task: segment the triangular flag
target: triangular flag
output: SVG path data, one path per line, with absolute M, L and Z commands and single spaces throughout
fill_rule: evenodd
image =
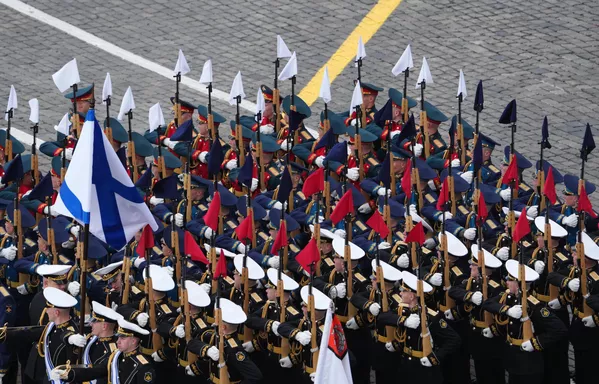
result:
M 212 61 L 213 60 L 209 59 L 204 63 L 199 83 L 202 84 L 207 85 L 213 82 Z
M 354 208 L 353 199 L 353 194 L 351 189 L 348 189 L 339 201 L 330 216 L 331 222 L 335 225 L 342 220 L 348 214 L 352 212 Z
M 290 59 L 289 60 L 281 72 L 278 79 L 282 81 L 287 80 L 297 75 L 298 70 L 297 67 L 297 61 L 296 52 L 293 52 Z
M 223 249 L 221 248 L 219 259 L 217 263 L 216 269 L 214 274 L 213 279 L 216 280 L 220 277 L 226 277 L 228 273 L 227 274 L 226 258 Z
M 102 103 L 105 105 L 110 97 L 112 97 L 113 90 L 112 89 L 112 85 L 110 73 L 107 73 L 106 76 L 103 86 L 102 93 Z
M 201 248 L 197 243 L 192 235 L 187 231 L 185 231 L 184 238 L 184 249 L 185 255 L 189 255 L 192 261 L 197 261 L 207 265 L 210 263 L 204 254 Z
M 407 70 L 414 67 L 413 60 L 410 43 L 408 45 L 395 65 L 392 70 L 392 75 L 397 76 Z
M 325 66 L 324 73 L 323 71 L 323 76 L 320 88 L 319 97 L 322 98 L 325 103 L 329 103 L 332 99 L 331 100 L 331 95 L 330 82 L 328 72 L 328 66 Z
M 517 104 L 515 99 L 513 99 L 505 108 L 499 120 L 499 123 L 504 124 L 516 123 L 517 119 Z
M 464 74 L 462 70 L 463 69 L 460 69 L 459 78 L 459 82 L 457 94 L 456 96 L 459 97 L 461 93 L 462 97 L 462 100 L 465 100 L 467 96 L 466 84 Z
M 484 108 L 484 101 L 483 84 L 482 80 L 479 80 L 479 82 L 477 86 L 475 98 L 474 103 L 474 110 L 480 113 Z
M 178 56 L 178 57 L 174 71 L 174 75 L 176 75 L 180 73 L 181 75 L 182 76 L 186 74 L 190 71 L 190 68 L 183 53 L 181 49 L 179 49 Z
M 18 154 L 14 159 L 6 164 L 4 169 L 4 173 L 2 177 L 3 184 L 7 184 L 12 181 L 20 180 L 24 175 L 23 160 L 22 162 L 21 154 Z
M 556 192 L 552 166 L 550 166 L 547 173 L 543 190 L 543 193 L 551 203 L 553 205 L 555 204 L 557 200 L 557 196 Z
M 215 140 L 209 151 L 208 162 L 207 166 L 209 174 L 215 177 L 219 174 L 221 170 L 221 166 L 224 160 L 224 154 L 222 148 L 221 140 Z
M 377 233 L 379 234 L 381 239 L 385 239 L 390 232 L 388 227 L 381 215 L 378 209 L 374 211 L 372 216 L 367 220 L 366 224 L 371 228 Z
M 349 115 L 351 116 L 356 106 L 361 106 L 363 103 L 363 99 L 360 81 L 356 81 L 355 87 L 354 88 L 350 105 L 349 110 Z
M 209 227 L 214 231 L 216 231 L 218 227 L 218 223 L 219 219 L 221 202 L 220 195 L 219 191 L 215 191 L 212 200 L 209 205 L 209 207 L 203 219 L 205 224 Z
M 584 183 L 583 183 L 580 189 L 580 191 L 578 203 L 578 210 L 581 212 L 585 211 L 584 212 L 588 213 L 591 217 L 596 218 L 597 216 L 592 207 L 592 205 L 588 197 Z
M 513 241 L 518 242 L 528 234 L 530 233 L 530 227 L 529 222 L 527 218 L 526 211 L 526 207 L 522 209 L 522 210 L 515 227 L 513 231 Z
M 17 109 L 18 105 L 17 95 L 15 90 L 14 85 L 11 85 L 6 111 L 5 116 L 5 120 L 8 121 L 8 111 L 12 110 Z
M 256 117 L 258 114 L 263 115 L 265 107 L 265 102 L 264 98 L 263 93 L 260 87 L 259 86 L 257 93 L 256 110 L 255 108 L 256 113 Z
M 479 199 L 477 209 L 477 220 L 479 220 L 479 224 L 482 225 L 486 220 L 488 216 L 488 212 L 484 198 L 484 194 L 479 189 Z
M 135 104 L 133 96 L 131 87 L 129 86 L 123 97 L 122 103 L 121 104 L 119 113 L 117 117 L 118 121 L 122 121 L 125 115 L 126 114 L 130 111 L 135 109 Z
M 518 172 L 516 155 L 513 154 L 510 161 L 509 165 L 502 177 L 501 183 L 508 186 L 512 187 L 517 190 L 519 186 L 519 177 Z
M 70 128 L 71 124 L 68 113 L 66 113 L 58 124 L 58 125 L 54 126 L 54 129 L 60 133 L 66 136 L 70 135 Z
M 34 99 L 29 100 L 30 111 L 30 115 L 29 119 L 32 123 L 37 124 L 39 123 L 39 103 L 38 99 L 34 98 Z
M 408 159 L 406 165 L 401 181 L 401 186 L 403 191 L 406 196 L 406 201 L 410 202 L 411 198 L 412 189 L 411 172 L 411 162 L 412 158 Z
M 416 85 L 416 89 L 420 88 L 423 81 L 427 84 L 433 84 L 433 80 L 426 57 L 423 57 L 422 65 Z
M 356 57 L 355 62 L 355 67 L 359 66 L 358 65 L 358 61 L 363 59 L 367 56 L 366 53 L 364 44 L 361 36 L 360 36 L 358 41 Z
M 474 174 L 477 175 L 483 163 L 482 146 L 482 137 L 478 135 L 473 151 L 473 159 L 472 161 L 474 169 Z
M 280 249 L 288 245 L 288 242 L 286 226 L 286 221 L 282 219 L 281 218 L 280 226 L 272 246 L 271 253 L 271 254 L 276 255 Z
M 52 75 L 53 80 L 60 92 L 63 92 L 70 88 L 71 86 L 80 82 L 80 79 L 76 59 L 74 59 L 64 65 L 61 69 Z
M 542 139 L 541 144 L 544 149 L 551 149 L 552 147 L 548 140 L 549 138 L 548 121 L 547 116 L 545 116 L 543 121 L 542 130 Z
M 445 211 L 446 209 L 445 205 L 449 202 L 449 192 L 448 177 L 446 177 L 443 182 L 436 206 L 437 210 L 441 211 Z
M 151 249 L 155 246 L 154 235 L 152 229 L 149 224 L 143 227 L 142 233 L 137 245 L 136 252 L 141 258 L 145 258 L 145 252 L 147 249 Z
M 319 168 L 310 174 L 306 179 L 303 186 L 302 191 L 305 196 L 309 197 L 324 190 L 324 168 Z
M 282 204 L 289 200 L 290 194 L 293 187 L 291 176 L 289 171 L 289 167 L 285 167 L 278 187 L 278 191 L 276 200 Z
M 277 35 L 277 58 L 288 58 L 292 56 L 292 54 L 280 35 Z
M 316 264 L 320 259 L 320 253 L 318 247 L 316 243 L 316 239 L 317 238 L 313 237 L 302 251 L 296 256 L 296 260 L 302 267 L 306 271 L 311 273 L 315 272 L 311 266 L 312 264 Z
M 245 245 L 248 245 L 248 239 L 250 244 L 253 237 L 253 218 L 248 215 L 244 219 L 235 229 L 235 233 L 237 234 L 237 238 Z
M 590 126 L 591 125 L 587 123 L 584 137 L 581 150 L 581 159 L 585 161 L 587 161 L 588 156 L 595 148 L 596 147 L 592 132 Z
M 385 156 L 385 158 L 379 169 L 378 179 L 380 184 L 386 188 L 390 188 L 391 180 L 391 165 L 392 161 L 391 159 L 392 153 L 388 152 Z
M 238 96 L 241 96 L 241 100 L 243 100 L 246 96 L 244 92 L 241 72 L 239 71 L 234 79 L 229 96 L 229 100 L 228 100 L 230 105 L 236 105 Z
M 422 246 L 424 243 L 425 238 L 424 233 L 423 225 L 422 222 L 418 222 L 407 235 L 405 239 L 406 244 L 407 243 L 414 242 L 418 243 Z
M 161 107 L 159 103 L 157 103 L 151 107 L 149 111 L 149 131 L 152 132 L 159 127 L 165 127 L 165 121 Z

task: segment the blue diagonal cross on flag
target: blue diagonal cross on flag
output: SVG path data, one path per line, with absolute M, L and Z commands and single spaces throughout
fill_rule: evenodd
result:
M 77 145 L 55 204 L 52 209 L 61 214 L 72 218 L 82 224 L 89 224 L 91 233 L 114 248 L 120 250 L 145 224 L 150 224 L 153 230 L 157 230 L 157 225 L 151 213 L 133 184 L 114 150 L 108 141 L 95 117 L 95 110 L 89 110 Z

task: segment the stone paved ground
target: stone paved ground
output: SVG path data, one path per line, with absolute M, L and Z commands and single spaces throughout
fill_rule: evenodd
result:
M 546 156 L 561 172 L 579 173 L 578 152 L 585 124 L 599 125 L 599 106 L 596 102 L 599 92 L 599 2 L 564 0 L 461 0 L 404 0 L 367 44 L 363 79 L 380 85 L 401 87 L 401 80 L 391 77 L 390 70 L 408 42 L 412 44 L 416 68 L 410 80 L 410 96 L 417 94 L 413 88 L 423 55 L 427 55 L 435 83 L 427 89 L 427 98 L 448 114 L 457 113 L 456 94 L 458 71 L 463 69 L 472 96 L 478 79 L 484 80 L 486 105 L 482 118 L 482 131 L 507 145 L 510 132 L 496 122 L 504 106 L 515 97 L 518 101 L 519 120 L 516 147 L 532 160 L 538 157 L 538 139 L 543 116 L 549 116 L 552 148 Z M 254 101 L 256 87 L 262 82 L 272 84 L 275 35 L 282 34 L 291 50 L 297 50 L 299 63 L 298 92 L 335 51 L 376 2 L 372 1 L 278 1 L 275 8 L 272 1 L 258 0 L 250 1 L 112 0 L 99 3 L 89 0 L 28 0 L 28 4 L 132 52 L 169 68 L 175 67 L 177 49 L 183 49 L 192 68 L 190 78 L 199 79 L 202 63 L 210 56 L 214 60 L 215 87 L 228 93 L 235 72 L 242 70 L 247 98 Z M 111 73 L 115 94 L 115 113 L 127 85 L 133 87 L 137 108 L 135 129 L 141 131 L 147 126 L 147 109 L 159 100 L 165 108 L 174 89 L 173 81 L 118 58 L 0 4 L 0 35 L 4 44 L 0 75 L 0 93 L 7 95 L 10 84 L 15 84 L 21 102 L 14 125 L 24 130 L 28 127 L 26 101 L 35 96 L 41 101 L 41 138 L 48 139 L 54 135 L 52 128 L 70 105 L 58 94 L 50 75 L 73 57 L 77 57 L 82 79 L 96 82 L 99 93 L 106 71 Z M 345 109 L 351 97 L 352 80 L 356 75 L 354 65 L 348 65 L 333 84 L 333 111 Z M 591 155 L 586 177 L 592 181 L 599 181 L 599 152 Z M 193 102 L 206 103 L 206 97 L 183 86 L 182 97 Z M 218 100 L 215 109 L 232 118 L 233 108 Z M 466 100 L 464 117 L 473 123 L 472 97 Z M 290 92 L 289 84 L 283 84 L 282 94 Z

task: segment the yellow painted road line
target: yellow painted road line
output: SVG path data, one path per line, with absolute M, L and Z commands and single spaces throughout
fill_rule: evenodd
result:
M 365 45 L 380 28 L 391 14 L 400 4 L 402 0 L 379 0 L 376 4 L 361 21 L 328 61 L 325 65 L 323 65 L 310 81 L 301 91 L 299 95 L 308 105 L 312 105 L 318 97 L 321 82 L 325 67 L 328 66 L 328 71 L 331 84 L 348 64 L 355 60 L 356 50 L 360 35 Z

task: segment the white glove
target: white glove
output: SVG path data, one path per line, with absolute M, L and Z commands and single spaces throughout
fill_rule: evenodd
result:
M 568 282 L 568 288 L 573 292 L 578 292 L 580 287 L 580 280 L 579 278 L 575 278 Z
M 218 361 L 220 356 L 219 350 L 217 347 L 213 346 L 212 346 L 208 349 L 207 353 L 208 357 L 209 357 L 214 361 Z
M 473 180 L 473 171 L 466 171 L 461 174 L 460 177 L 469 184 L 471 184 Z
M 252 178 L 251 185 L 251 191 L 253 192 L 258 188 L 259 182 L 257 178 Z
M 65 249 L 73 249 L 75 247 L 76 243 L 73 241 L 72 241 L 69 240 L 62 243 L 61 242 L 61 247 Z
M 202 283 L 204 284 L 200 284 L 200 288 L 202 288 L 206 293 L 210 294 L 211 288 L 211 284 L 207 283 Z
M 80 347 L 85 347 L 87 340 L 85 336 L 79 334 L 75 334 L 68 337 L 68 343 L 75 346 Z
M 323 156 L 318 156 L 314 161 L 314 162 L 319 168 L 323 168 L 324 166 L 323 162 L 324 162 L 325 157 Z
M 269 135 L 273 133 L 274 133 L 274 126 L 271 124 L 268 124 L 260 126 L 260 133 Z
M 158 363 L 164 362 L 164 360 L 163 359 L 159 357 L 157 352 L 153 352 L 151 356 L 154 361 Z
M 79 225 L 75 225 L 70 228 L 70 233 L 75 237 L 73 238 L 78 239 L 79 237 L 80 230 L 80 226 Z
M 175 147 L 178 143 L 178 141 L 173 141 L 169 139 L 165 139 L 167 140 L 164 141 L 168 148 L 174 150 Z M 168 140 L 168 143 L 167 141 Z
M 464 238 L 468 240 L 474 240 L 476 236 L 476 229 L 474 228 L 469 228 L 464 230 Z
M 420 157 L 422 153 L 423 149 L 423 145 L 418 143 L 417 142 L 414 146 L 414 154 L 416 157 Z
M 386 196 L 384 195 L 390 196 L 391 194 L 391 190 L 383 187 L 382 187 L 377 190 L 377 195 L 380 196 Z
M 483 329 L 482 334 L 484 337 L 489 338 L 489 339 L 494 337 L 493 333 L 489 327 Z
M 195 376 L 195 375 L 192 370 L 191 365 L 189 365 L 185 367 L 185 369 L 186 375 L 191 376 Z
M 346 286 L 344 282 L 342 282 L 334 286 L 337 293 L 337 297 L 340 298 L 345 298 L 347 291 Z
M 507 314 L 510 318 L 511 317 L 515 319 L 520 319 L 522 316 L 522 309 L 521 305 L 515 305 L 508 309 Z
M 413 329 L 417 329 L 420 324 L 420 316 L 417 314 L 413 313 L 405 320 L 404 325 L 405 327 Z
M 282 210 L 283 210 L 283 205 L 282 203 L 278 201 L 274 201 L 273 205 L 272 206 L 273 209 Z
M 374 316 L 378 316 L 379 312 L 380 314 L 381 306 L 377 303 L 372 303 L 369 308 L 369 312 Z
M 247 247 L 245 244 L 241 243 L 237 246 L 237 249 L 238 253 L 243 254 L 245 254 Z
M 225 165 L 226 169 L 228 170 L 232 170 L 236 168 L 237 168 L 237 160 L 235 159 L 233 160 L 229 160 Z
M 288 139 L 286 139 L 282 141 L 280 145 L 281 150 L 286 151 L 288 150 Z M 293 147 L 292 146 L 292 141 L 290 141 L 289 144 L 289 148 Z
M 280 326 L 280 322 L 276 321 L 274 321 L 271 327 L 271 329 L 272 333 L 276 336 L 280 336 L 278 332 L 278 327 Z
M 511 188 L 506 188 L 508 189 L 501 190 L 499 194 L 502 199 L 507 202 L 511 200 L 512 197 L 512 193 Z
M 346 323 L 346 327 L 349 329 L 354 330 L 358 330 L 359 328 L 359 326 L 356 321 L 354 317 L 351 317 Z
M 146 326 L 149 319 L 149 316 L 145 313 L 140 313 L 137 317 L 136 319 L 138 324 L 140 327 L 144 327 Z
M 432 238 L 429 238 L 424 241 L 424 247 L 425 247 L 430 250 L 435 248 L 437 244 L 436 245 L 436 241 Z
M 380 250 L 389 249 L 391 248 L 391 244 L 385 241 L 379 243 L 378 248 Z
M 364 214 L 368 214 L 373 211 L 372 210 L 372 209 L 368 203 L 365 203 L 358 207 L 358 212 Z
M 437 190 L 436 185 L 434 179 L 432 179 L 427 182 L 427 185 L 431 190 L 435 191 Z
M 399 268 L 408 268 L 410 263 L 410 260 L 407 254 L 405 253 L 401 255 L 400 255 L 396 263 Z
M 304 346 L 308 345 L 310 343 L 312 335 L 310 331 L 304 331 L 300 332 L 295 335 L 295 339 L 301 344 Z
M 174 268 L 170 266 L 166 266 L 162 268 L 167 272 L 167 274 L 171 277 L 169 278 L 173 278 L 174 272 Z
M 279 362 L 282 368 L 292 368 L 293 365 L 289 357 L 287 355 L 287 357 L 280 359 Z
M 18 293 L 22 295 L 28 295 L 29 293 L 26 288 L 25 284 L 21 284 L 23 285 L 19 285 L 17 288 Z
M 444 315 L 447 320 L 451 320 L 451 321 L 455 320 L 455 319 L 450 309 L 449 309 L 444 312 Z
M 576 214 L 571 214 L 563 219 L 562 222 L 563 224 L 573 228 L 574 226 L 575 228 L 578 224 L 578 215 Z
M 500 260 L 504 261 L 508 260 L 509 256 L 509 248 L 507 247 L 502 247 L 497 251 L 496 255 Z
M 549 307 L 555 310 L 561 309 L 561 304 L 559 300 L 560 299 L 554 299 L 550 301 L 549 300 L 548 305 Z
M 267 262 L 270 267 L 273 268 L 278 269 L 280 264 L 280 261 L 279 256 L 273 256 L 269 258 Z
M 386 342 L 385 344 L 385 348 L 390 352 L 396 352 L 396 350 L 393 346 L 392 342 Z
M 359 168 L 355 167 L 356 168 L 351 168 L 347 169 L 346 175 L 350 180 L 355 181 L 359 179 Z
M 175 219 L 175 225 L 179 227 L 183 227 L 184 223 L 184 217 L 182 213 L 176 213 L 174 217 Z
M 525 341 L 521 346 L 521 350 L 528 352 L 533 352 L 534 350 L 534 348 L 531 342 L 532 341 Z
M 438 287 L 441 286 L 443 281 L 441 273 L 434 273 L 429 279 L 429 283 L 434 286 Z
M 10 246 L 6 248 L 3 248 L 0 252 L 0 256 L 10 261 L 13 261 L 16 257 L 17 252 L 17 248 L 13 245 Z
M 594 321 L 592 316 L 587 316 L 582 319 L 582 321 L 585 327 L 593 328 L 597 326 L 596 325 Z
M 455 159 L 451 161 L 451 165 L 452 169 L 454 167 L 458 167 L 462 164 L 461 163 L 459 159 Z
M 527 216 L 529 216 L 533 218 L 536 218 L 538 215 L 538 205 L 532 205 L 534 206 L 530 206 L 527 210 Z
M 65 151 L 65 156 L 68 161 L 72 160 L 73 152 L 74 152 L 73 148 L 66 148 Z
M 51 370 L 50 375 L 50 379 L 54 381 L 61 381 L 66 373 L 66 370 L 55 368 Z M 1 381 L 1 377 L 0 379 Z
M 392 130 L 390 134 L 391 138 L 392 139 L 397 135 L 401 133 L 402 132 L 398 130 L 394 130 L 393 132 Z
M 253 345 L 252 341 L 248 341 L 243 343 L 242 346 L 247 353 L 252 353 L 256 350 L 255 349 Z
M 75 296 L 79 295 L 80 291 L 80 283 L 75 281 L 76 282 L 71 282 L 67 285 L 67 289 L 70 294 L 75 297 Z
M 141 264 L 145 261 L 145 258 L 137 257 L 133 263 L 133 265 L 135 268 L 139 268 Z
M 155 206 L 159 204 L 160 204 L 164 203 L 164 199 L 155 197 L 156 196 L 152 196 L 150 199 L 150 205 Z
M 345 230 L 341 229 L 335 229 L 333 233 L 338 236 L 344 239 L 346 238 L 347 234 Z
M 534 267 L 535 271 L 539 274 L 541 274 L 543 273 L 545 268 L 545 264 L 544 262 L 539 260 L 534 263 Z
M 476 305 L 481 305 L 483 296 L 481 292 L 479 291 L 475 291 L 471 297 L 471 302 Z
M 312 372 L 314 373 L 310 373 L 310 378 L 312 382 L 315 382 L 316 372 Z
M 198 157 L 198 160 L 203 163 L 207 163 L 207 159 L 206 159 L 209 152 L 205 151 L 204 151 L 200 153 Z
M 206 228 L 203 235 L 204 235 L 205 238 L 209 240 L 211 239 L 214 233 L 214 232 L 210 227 L 206 227 Z
M 432 367 L 432 364 L 428 358 L 429 357 L 424 357 L 420 359 L 420 361 L 421 365 L 425 367 Z

